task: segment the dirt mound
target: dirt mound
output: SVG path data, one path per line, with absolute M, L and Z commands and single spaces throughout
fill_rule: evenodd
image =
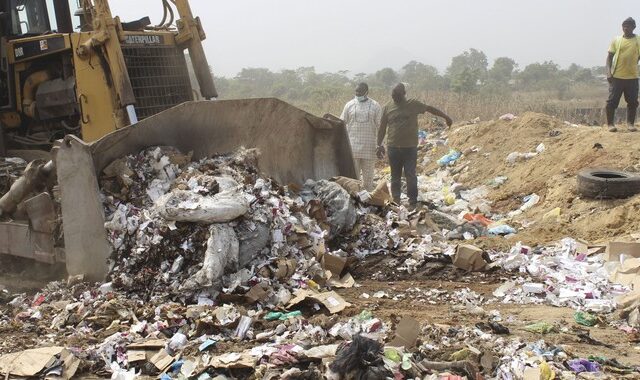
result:
M 611 133 L 602 128 L 571 125 L 550 116 L 534 113 L 527 113 L 511 121 L 498 120 L 454 128 L 448 135 L 448 147 L 441 147 L 429 153 L 432 163 L 423 168 L 424 174 L 436 168 L 435 162 L 449 147 L 468 153 L 456 165 L 464 167 L 455 179 L 469 188 L 488 184 L 496 177 L 505 175 L 508 179 L 505 183 L 490 192 L 489 198 L 493 203 L 493 212 L 503 214 L 521 207 L 525 196 L 536 192 L 541 198 L 538 204 L 513 220 L 527 226 L 516 239 L 537 243 L 549 242 L 567 236 L 595 242 L 635 232 L 640 228 L 640 195 L 624 200 L 612 200 L 608 201 L 581 199 L 576 192 L 576 175 L 582 168 L 605 167 L 636 172 L 640 166 L 640 152 L 637 147 L 640 134 L 627 132 Z M 529 159 L 521 159 L 514 163 L 507 162 L 507 157 L 513 152 L 527 153 L 536 151 L 540 144 L 544 144 L 544 151 Z M 543 220 L 543 216 L 556 208 L 560 208 L 560 219 L 550 218 Z M 477 152 L 469 152 L 475 147 L 479 148 Z

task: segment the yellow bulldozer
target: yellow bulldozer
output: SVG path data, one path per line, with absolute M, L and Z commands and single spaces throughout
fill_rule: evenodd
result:
M 90 279 L 100 280 L 107 272 L 107 260 L 112 250 L 106 238 L 104 211 L 100 198 L 98 178 L 103 169 L 114 160 L 151 146 L 173 146 L 185 152 L 192 152 L 194 159 L 231 152 L 242 146 L 260 149 L 259 170 L 284 184 L 301 183 L 307 179 L 327 178 L 338 175 L 355 177 L 355 170 L 348 137 L 343 124 L 333 119 L 316 117 L 277 99 L 207 100 L 218 97 L 201 41 L 205 38 L 201 21 L 193 15 L 187 0 L 161 0 L 165 15 L 159 25 L 152 25 L 148 17 L 126 23 L 113 16 L 107 0 L 0 0 L 1 56 L 0 157 L 21 157 L 30 162 L 21 177 L 13 181 L 8 191 L 0 192 L 0 255 L 12 255 L 50 264 L 64 263 L 69 274 L 83 274 Z M 191 61 L 197 90 L 192 89 L 185 54 L 187 50 Z
M 153 26 L 148 17 L 130 22 L 124 22 L 113 16 L 107 0 L 3 0 L 0 3 L 0 23 L 2 35 L 2 69 L 0 75 L 0 120 L 3 132 L 0 138 L 0 155 L 8 150 L 39 150 L 50 147 L 52 143 L 68 134 L 80 136 L 86 141 L 94 141 L 110 132 L 143 119 L 174 106 L 194 99 L 184 51 L 188 50 L 200 93 L 198 97 L 209 99 L 218 97 L 201 42 L 205 36 L 200 20 L 193 16 L 187 0 L 162 0 L 165 16 L 159 25 Z

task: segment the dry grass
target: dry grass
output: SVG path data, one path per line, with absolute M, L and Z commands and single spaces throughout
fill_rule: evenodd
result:
M 577 85 L 568 90 L 561 98 L 557 92 L 550 91 L 530 92 L 515 92 L 504 94 L 459 94 L 448 91 L 433 91 L 410 95 L 449 114 L 456 121 L 464 121 L 474 119 L 478 117 L 482 120 L 491 120 L 507 113 L 520 114 L 531 111 L 543 113 L 573 122 L 602 122 L 593 118 L 599 118 L 599 114 L 591 115 L 587 120 L 576 115 L 576 109 L 592 109 L 599 110 L 604 104 L 607 94 L 606 86 L 581 86 Z M 353 97 L 349 90 L 339 96 L 323 99 L 317 99 L 313 102 L 305 101 L 290 101 L 295 105 L 307 111 L 317 115 L 323 115 L 329 113 L 339 116 L 345 103 Z M 369 95 L 383 105 L 391 99 L 387 91 L 373 90 Z

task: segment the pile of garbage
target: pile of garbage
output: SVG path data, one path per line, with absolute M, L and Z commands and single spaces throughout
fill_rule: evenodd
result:
M 401 205 L 391 204 L 385 180 L 372 192 L 365 191 L 357 181 L 344 178 L 306 182 L 303 186 L 284 186 L 258 172 L 259 151 L 242 149 L 232 154 L 194 160 L 191 155 L 169 147 L 153 147 L 114 161 L 103 171 L 100 182 L 109 242 L 114 247 L 106 283 L 86 284 L 81 276 L 50 284 L 35 295 L 0 293 L 0 334 L 21 339 L 4 339 L 0 346 L 0 373 L 16 377 L 71 377 L 84 372 L 124 380 L 148 375 L 165 379 L 461 379 L 494 378 L 498 379 L 609 378 L 637 375 L 639 369 L 602 356 L 578 356 L 556 339 L 541 340 L 539 336 L 567 329 L 544 321 L 522 327 L 536 338 L 530 341 L 514 335 L 514 316 L 504 317 L 497 310 L 485 311 L 492 303 L 543 304 L 576 308 L 575 321 L 581 326 L 613 325 L 630 335 L 638 334 L 640 305 L 635 279 L 640 272 L 640 262 L 623 255 L 617 263 L 604 257 L 602 249 L 566 238 L 557 244 L 532 248 L 519 243 L 509 252 L 485 250 L 463 242 L 483 236 L 511 234 L 505 221 L 534 207 L 541 197 L 530 193 L 519 208 L 503 215 L 493 214 L 487 194 L 507 179 L 469 189 L 456 182 L 456 162 L 471 153 L 450 152 L 440 169 L 419 181 L 426 208 L 410 212 Z M 428 267 L 450 269 L 458 281 L 508 280 L 492 293 L 482 294 L 468 286 L 446 289 L 412 286 L 399 293 L 390 288 L 360 291 L 352 273 L 368 259 L 383 254 L 388 271 L 416 276 Z M 447 325 L 416 318 L 424 308 L 445 304 L 455 317 Z M 378 312 L 378 302 L 406 302 L 403 315 Z M 605 344 L 580 331 L 577 338 L 592 345 Z M 368 267 L 360 278 L 380 279 Z M 473 323 L 464 325 L 457 314 L 469 316 Z
M 348 258 L 388 249 L 395 234 L 385 232 L 386 219 L 372 214 L 373 204 L 384 205 L 389 192 L 381 191 L 382 195 L 350 188 L 347 179 L 309 181 L 300 189 L 285 188 L 270 179 L 259 176 L 257 169 L 258 151 L 241 149 L 235 154 L 193 161 L 190 156 L 168 147 L 154 147 L 115 161 L 105 169 L 101 180 L 106 218 L 105 226 L 115 255 L 111 258 L 109 278 L 114 288 L 127 291 L 145 300 L 159 297 L 192 301 L 204 298 L 215 299 L 220 293 L 242 295 L 259 286 L 270 288 L 267 303 L 282 306 L 290 300 L 294 291 L 330 283 L 338 285 L 351 282 L 349 278 L 343 278 Z M 353 231 L 356 224 L 365 225 L 355 239 L 343 238 Z M 363 235 L 371 235 L 372 239 L 362 239 Z M 348 248 L 349 255 L 338 247 Z
M 555 306 L 563 306 L 600 313 L 611 313 L 616 307 L 615 299 L 630 292 L 630 288 L 619 283 L 610 282 L 611 273 L 602 256 L 603 250 L 598 247 L 590 252 L 588 246 L 579 243 L 572 239 L 566 238 L 557 244 L 535 250 L 519 243 L 508 253 L 498 253 L 492 259 L 504 269 L 519 272 L 520 276 L 517 280 L 505 282 L 494 292 L 494 296 L 499 297 L 503 303 L 516 303 L 527 304 L 544 303 Z
M 0 157 L 0 195 L 4 194 L 8 191 L 15 180 L 21 176 L 24 171 L 27 165 L 26 161 L 20 158 L 4 157 Z

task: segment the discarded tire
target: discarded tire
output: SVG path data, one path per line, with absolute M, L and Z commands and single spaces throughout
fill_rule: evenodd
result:
M 586 198 L 605 199 L 618 199 L 630 197 L 640 192 L 640 176 L 625 172 L 608 169 L 585 169 L 578 174 L 577 179 L 577 189 L 579 194 Z

